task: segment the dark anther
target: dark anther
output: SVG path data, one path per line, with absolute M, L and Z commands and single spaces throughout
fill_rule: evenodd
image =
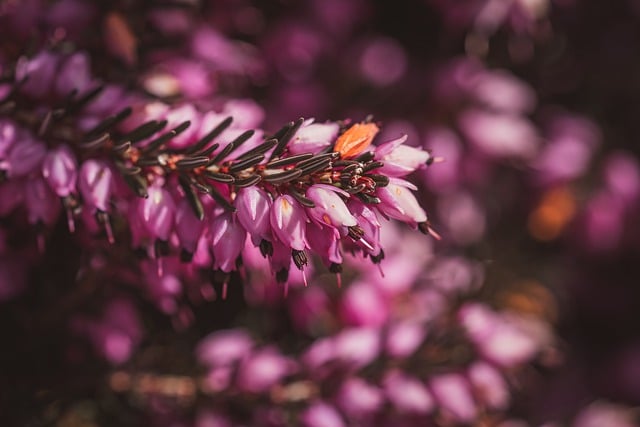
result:
M 222 173 L 213 172 L 205 170 L 203 174 L 208 178 L 218 182 L 225 183 L 229 184 L 234 183 L 235 179 L 233 176 L 228 174 Z
M 311 158 L 315 155 L 311 153 L 304 153 L 306 154 L 301 154 L 275 160 L 268 163 L 265 167 L 272 168 L 276 168 L 297 163 Z
M 235 180 L 234 185 L 238 188 L 243 188 L 251 186 L 256 184 L 262 179 L 261 176 L 257 175 L 251 175 L 251 176 L 244 178 Z
M 180 253 L 180 258 L 181 262 L 186 263 L 188 263 L 192 261 L 193 257 L 193 253 L 190 252 L 184 249 L 182 249 Z
M 207 156 L 207 157 L 213 153 L 219 146 L 219 144 L 217 143 L 215 143 L 213 144 L 205 149 L 206 150 L 199 151 L 197 154 L 201 156 Z
M 218 136 L 226 129 L 230 126 L 233 120 L 232 117 L 227 117 L 192 146 L 187 150 L 187 153 L 194 153 L 206 147 L 208 143 Z
M 190 182 L 189 178 L 182 174 L 178 177 L 180 186 L 183 190 L 191 208 L 197 218 L 202 221 L 204 218 L 204 210 L 201 202 L 198 196 L 195 192 Z
M 369 255 L 371 260 L 374 264 L 378 264 L 386 257 L 382 248 L 380 248 L 378 255 Z
M 263 180 L 270 183 L 275 184 L 279 184 L 290 181 L 297 178 L 302 175 L 303 171 L 299 169 L 291 169 L 293 170 L 286 171 L 279 173 L 271 174 L 263 176 Z
M 331 263 L 331 264 L 329 267 L 329 271 L 336 274 L 340 273 L 343 271 L 342 264 L 335 263 Z
M 308 264 L 308 259 L 305 252 L 303 251 L 293 249 L 292 252 L 292 256 L 294 263 L 298 269 L 302 269 L 304 266 Z
M 429 157 L 426 161 L 425 164 L 428 166 L 432 165 L 434 162 L 436 157 L 432 156 L 432 151 L 427 149 L 426 151 L 428 152 L 430 156 Z
M 289 274 L 289 270 L 285 267 L 278 271 L 275 276 L 278 283 L 286 283 L 288 279 Z
M 364 231 L 361 227 L 357 226 L 352 226 L 348 227 L 348 234 L 352 239 L 357 241 L 361 239 L 364 235 Z
M 260 242 L 259 247 L 261 253 L 263 257 L 272 256 L 273 254 L 273 247 L 272 243 L 264 239 L 263 238 Z
M 170 251 L 169 241 L 158 239 L 154 242 L 154 250 L 156 258 L 169 255 Z
M 209 163 L 209 157 L 193 157 L 191 158 L 184 158 L 176 162 L 177 169 L 182 170 L 189 170 L 205 166 Z
M 361 192 L 366 189 L 367 185 L 362 183 L 352 187 L 348 187 L 343 190 L 347 191 L 350 194 L 356 194 Z
M 364 203 L 369 204 L 377 204 L 382 203 L 380 199 L 374 196 L 371 196 L 365 193 L 359 192 L 361 193 L 356 193 L 357 195 Z
M 236 173 L 248 168 L 252 167 L 257 165 L 264 160 L 264 154 L 257 154 L 253 156 L 240 161 L 234 162 L 229 168 L 230 173 Z
M 278 158 L 283 152 L 285 148 L 291 139 L 295 134 L 304 122 L 304 118 L 299 118 L 293 125 L 289 127 L 285 133 L 278 139 L 278 143 L 273 151 L 270 159 Z
M 208 164 L 212 165 L 217 163 L 223 159 L 232 152 L 234 148 L 233 146 L 233 142 L 227 144 L 219 153 L 210 160 Z

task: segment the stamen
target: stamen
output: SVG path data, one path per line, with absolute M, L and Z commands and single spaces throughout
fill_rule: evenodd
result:
M 441 240 L 442 238 L 432 227 L 431 229 L 431 225 L 429 221 L 425 221 L 423 222 L 418 224 L 418 228 L 423 234 L 430 235 L 437 240 Z
M 297 250 L 293 249 L 295 250 L 292 250 L 292 257 L 295 264 L 298 269 L 303 270 L 303 267 L 307 265 L 308 263 L 308 259 L 305 252 L 303 251 Z
M 222 300 L 226 300 L 227 299 L 228 289 L 228 285 L 227 281 L 225 281 L 222 286 Z
M 273 254 L 273 247 L 272 243 L 264 239 L 262 239 L 259 245 L 260 253 L 261 251 L 262 256 L 266 258 L 267 256 L 271 257 Z

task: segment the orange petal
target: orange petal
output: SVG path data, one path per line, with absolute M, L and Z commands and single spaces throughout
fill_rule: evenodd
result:
M 334 146 L 334 150 L 340 153 L 342 158 L 351 158 L 360 154 L 369 146 L 379 130 L 378 126 L 373 123 L 357 123 L 352 126 L 343 133 L 337 140 Z

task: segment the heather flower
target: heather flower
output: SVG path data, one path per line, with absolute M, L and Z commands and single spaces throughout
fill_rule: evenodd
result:
M 306 427 L 344 427 L 345 424 L 342 418 L 335 408 L 327 403 L 318 401 L 311 405 L 301 416 L 301 420 Z
M 457 421 L 467 423 L 471 422 L 475 419 L 477 412 L 476 405 L 471 394 L 470 385 L 462 375 L 458 374 L 443 374 L 431 379 L 429 385 L 435 399 L 446 416 L 450 417 Z
M 384 383 L 385 393 L 387 397 L 398 411 L 407 413 L 424 414 L 431 412 L 434 408 L 434 400 L 426 386 L 416 379 L 405 375 L 399 372 L 392 372 L 387 373 L 384 379 Z
M 296 133 L 289 145 L 289 152 L 292 154 L 301 154 L 311 152 L 318 152 L 330 146 L 337 136 L 339 131 L 339 125 L 336 123 L 314 123 L 313 120 L 307 120 Z

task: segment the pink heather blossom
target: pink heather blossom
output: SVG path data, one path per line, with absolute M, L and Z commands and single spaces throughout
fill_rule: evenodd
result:
M 244 247 L 246 236 L 246 231 L 242 227 L 238 221 L 236 215 L 228 213 L 224 213 L 212 219 L 210 227 L 212 235 L 212 244 L 214 260 L 214 268 L 220 269 L 224 272 L 229 272 L 236 269 L 236 261 Z
M 277 383 L 285 376 L 293 372 L 296 367 L 294 362 L 278 353 L 276 349 L 272 348 L 266 348 L 255 351 L 248 355 L 241 361 L 238 369 L 237 386 L 240 390 L 255 393 L 264 392 Z
M 254 244 L 259 245 L 261 240 L 271 240 L 271 233 L 270 214 L 272 203 L 271 197 L 263 190 L 255 186 L 251 186 L 238 191 L 235 201 L 235 206 L 237 210 L 237 217 L 240 223 L 247 231 L 250 235 Z
M 42 50 L 35 56 L 31 58 L 22 57 L 18 62 L 16 66 L 16 73 L 15 77 L 18 82 L 25 80 L 25 82 L 21 89 L 26 93 L 35 97 L 43 97 L 47 95 L 52 88 L 56 74 L 59 61 L 59 56 L 46 50 Z
M 405 180 L 395 179 L 388 184 L 390 185 L 378 189 L 377 194 L 381 201 L 377 207 L 381 212 L 389 217 L 406 222 L 415 227 L 419 224 L 427 221 L 427 217 L 425 213 L 410 190 L 416 188 Z
M 489 364 L 481 361 L 477 361 L 469 368 L 468 377 L 477 398 L 487 406 L 494 409 L 503 410 L 507 408 L 509 404 L 510 398 L 509 390 L 505 380 L 500 372 L 495 368 Z
M 227 366 L 232 364 L 239 360 L 251 350 L 254 344 L 251 338 L 247 332 L 241 329 L 229 329 L 212 333 L 203 339 L 199 344 L 196 351 L 199 362 L 210 367 L 223 366 Z
M 307 219 L 304 209 L 290 195 L 281 195 L 275 199 L 271 208 L 270 220 L 273 231 L 276 237 L 285 245 L 293 249 L 301 251 L 306 248 L 305 230 Z
M 48 225 L 54 224 L 58 217 L 60 209 L 60 203 L 56 196 L 51 190 L 45 181 L 41 178 L 33 178 L 26 182 L 24 188 L 25 199 L 28 212 L 28 219 L 30 223 L 35 224 L 41 222 Z
M 175 231 L 180 243 L 181 248 L 192 255 L 196 251 L 198 242 L 202 234 L 204 228 L 205 222 L 197 217 L 193 210 L 189 201 L 183 198 L 178 204 L 175 214 Z
M 358 223 L 355 218 L 350 212 L 339 194 L 348 195 L 348 194 L 334 187 L 326 186 L 317 184 L 307 188 L 306 197 L 315 202 L 315 207 L 306 209 L 307 213 L 320 224 L 335 227 L 347 227 L 354 226 Z
M 422 382 L 415 378 L 406 375 L 398 371 L 392 371 L 387 373 L 383 381 L 385 393 L 389 400 L 399 412 L 421 414 L 426 414 L 434 410 L 434 400 L 427 388 Z
M 457 421 L 467 423 L 471 422 L 475 419 L 477 412 L 476 405 L 471 394 L 470 385 L 461 374 L 452 373 L 450 374 L 443 374 L 430 379 L 429 384 L 431 390 L 442 411 L 449 417 Z
M 381 390 L 377 387 L 358 377 L 353 377 L 346 380 L 341 386 L 336 397 L 336 405 L 345 413 L 351 417 L 358 418 L 362 418 L 371 415 L 381 408 L 384 402 L 384 396 Z
M 376 288 L 366 283 L 355 283 L 350 286 L 341 300 L 340 307 L 340 316 L 346 325 L 359 326 L 380 327 L 387 321 L 389 314 L 389 307 L 388 302 L 384 296 L 380 294 Z
M 385 164 L 378 170 L 389 176 L 398 177 L 402 177 L 422 167 L 425 167 L 433 158 L 429 152 L 403 144 L 407 139 L 407 134 L 400 137 L 382 144 L 375 149 L 375 158 Z
M 105 212 L 109 211 L 109 202 L 113 188 L 112 173 L 108 165 L 103 162 L 96 160 L 88 160 L 82 163 L 79 175 L 79 188 L 85 203 L 90 206 Z
M 513 115 L 491 113 L 479 110 L 468 110 L 461 115 L 459 124 L 466 137 L 479 149 L 488 154 L 499 158 L 512 157 L 530 159 L 536 154 L 539 143 L 539 138 L 533 125 L 521 117 Z
M 59 96 L 67 96 L 74 91 L 82 93 L 89 89 L 92 83 L 92 79 L 90 69 L 90 59 L 86 53 L 81 52 L 74 54 L 63 60 L 57 75 L 55 83 L 55 89 Z
M 42 142 L 36 140 L 26 132 L 22 132 L 17 138 L 7 156 L 7 163 L 8 175 L 11 177 L 19 177 L 27 175 L 39 168 L 47 152 L 46 147 Z
M 301 416 L 301 421 L 305 427 L 345 427 L 346 425 L 337 410 L 332 405 L 319 401 L 311 404 L 304 412 Z
M 386 352 L 391 356 L 397 358 L 404 358 L 408 357 L 415 352 L 425 339 L 427 332 L 424 326 L 419 323 L 408 320 L 406 321 L 398 322 L 391 325 L 387 333 L 385 347 Z
M 311 120 L 307 120 L 298 131 L 288 146 L 288 149 L 291 154 L 309 153 L 318 152 L 329 146 L 336 138 L 338 133 L 339 127 L 337 123 L 315 123 Z
M 142 201 L 138 206 L 138 211 L 143 225 L 149 234 L 154 238 L 167 241 L 173 229 L 175 217 L 175 204 L 172 197 L 167 191 L 162 188 L 154 186 L 148 189 L 148 197 Z
M 76 192 L 76 186 L 78 174 L 78 167 L 75 155 L 67 145 L 62 145 L 48 152 L 44 159 L 42 167 L 42 174 L 45 179 L 53 191 L 60 197 L 66 197 Z

